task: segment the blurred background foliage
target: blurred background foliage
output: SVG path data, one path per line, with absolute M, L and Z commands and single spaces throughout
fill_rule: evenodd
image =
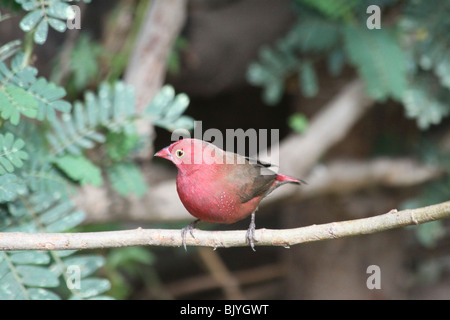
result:
M 352 158 L 366 160 L 379 156 L 408 157 L 445 170 L 443 177 L 422 185 L 399 189 L 376 187 L 341 196 L 331 196 L 286 204 L 263 210 L 257 225 L 272 228 L 282 228 L 368 216 L 388 211 L 393 208 L 413 208 L 448 200 L 450 193 L 449 169 L 450 53 L 449 25 L 450 3 L 434 0 L 237 0 L 189 0 L 186 23 L 167 59 L 167 83 L 146 107 L 143 115 L 137 115 L 134 88 L 121 81 L 150 1 L 136 1 L 0 0 L 0 150 L 0 231 L 50 232 L 111 230 L 132 227 L 183 227 L 162 221 L 156 224 L 110 222 L 98 225 L 83 224 L 88 213 L 78 210 L 72 201 L 77 186 L 109 184 L 118 197 L 141 197 L 152 188 L 135 156 L 149 142 L 139 135 L 135 123 L 138 118 L 156 127 L 155 149 L 169 144 L 171 132 L 177 128 L 192 129 L 194 119 L 203 120 L 203 128 L 279 128 L 282 139 L 289 133 L 302 134 L 317 111 L 356 76 L 362 79 L 368 95 L 378 104 L 353 130 L 347 139 L 328 153 L 326 159 Z M 190 247 L 187 254 L 178 248 L 130 248 L 103 250 L 89 254 L 72 252 L 0 252 L 0 298 L 14 299 L 103 298 L 129 299 L 206 298 L 414 298 L 418 297 L 449 298 L 449 256 L 446 242 L 448 226 L 443 220 L 421 226 L 361 239 L 347 239 L 324 244 L 313 244 L 281 252 L 279 248 L 258 248 L 256 255 L 244 248 L 215 251 Z M 384 279 L 394 279 L 377 292 L 365 289 L 365 266 L 381 264 Z M 82 265 L 82 290 L 69 289 L 65 269 L 72 264 Z M 67 30 L 65 21 L 75 14 L 68 6 L 75 3 L 81 6 L 82 29 Z M 366 23 L 372 13 L 366 10 L 371 4 L 381 8 L 381 28 L 369 30 Z M 164 172 L 172 169 L 158 163 Z M 226 228 L 245 228 L 238 224 Z

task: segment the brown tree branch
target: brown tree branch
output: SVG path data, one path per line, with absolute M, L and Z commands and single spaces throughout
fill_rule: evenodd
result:
M 220 285 L 226 298 L 233 300 L 240 300 L 245 299 L 245 296 L 240 288 L 239 283 L 235 277 L 232 272 L 230 272 L 222 260 L 217 251 L 210 250 L 206 248 L 199 248 L 197 253 L 206 267 L 206 268 L 211 275 Z
M 280 263 L 275 263 L 275 264 L 260 266 L 244 270 L 234 270 L 233 274 L 237 281 L 241 286 L 251 284 L 260 283 L 284 277 L 287 271 L 284 265 Z M 198 276 L 185 279 L 179 280 L 166 284 L 165 288 L 171 296 L 178 297 L 187 295 L 192 293 L 214 289 L 218 288 L 221 284 L 210 275 L 203 274 Z M 209 250 L 206 247 L 205 250 Z
M 377 186 L 400 188 L 415 186 L 432 180 L 442 176 L 445 172 L 444 168 L 422 164 L 409 158 L 391 158 L 381 157 L 366 161 L 344 160 L 335 160 L 327 164 L 321 164 L 317 165 L 312 169 L 310 175 L 304 179 L 308 181 L 308 185 L 301 188 L 292 188 L 286 189 L 284 193 L 280 192 L 275 192 L 268 197 L 264 202 L 273 203 L 286 198 L 291 197 L 298 199 L 304 199 L 331 194 L 346 194 L 370 187 Z
M 254 245 L 263 246 L 282 246 L 287 247 L 293 245 L 317 241 L 328 240 L 379 232 L 411 225 L 415 225 L 450 217 L 450 201 L 417 209 L 399 211 L 393 210 L 384 214 L 367 218 L 337 222 L 291 229 L 278 230 L 262 229 L 256 230 L 255 234 L 257 241 Z M 182 245 L 182 239 L 180 230 L 155 229 L 143 229 L 139 228 L 134 230 L 99 232 L 73 233 L 24 233 L 20 232 L 0 233 L 0 250 L 4 251 L 25 250 L 74 250 L 108 248 L 136 246 L 169 246 L 173 247 Z M 190 246 L 221 247 L 238 247 L 247 246 L 246 239 L 246 231 L 209 231 L 195 230 L 195 239 L 188 235 L 186 244 Z
M 359 78 L 346 85 L 338 95 L 323 107 L 317 115 L 311 120 L 305 133 L 301 135 L 296 134 L 284 139 L 280 147 L 280 161 L 279 166 L 283 173 L 300 177 L 305 177 L 319 159 L 333 146 L 342 140 L 353 127 L 369 109 L 374 103 L 373 99 L 368 97 L 363 83 Z
M 124 77 L 125 82 L 133 86 L 136 92 L 136 97 L 137 113 L 140 115 L 162 86 L 166 75 L 167 61 L 174 42 L 179 34 L 184 24 L 186 17 L 186 12 L 187 0 L 153 0 L 149 6 L 143 25 L 138 35 L 135 47 L 131 55 Z M 142 136 L 146 137 L 150 140 L 153 134 L 153 127 L 145 120 L 137 120 L 136 122 L 138 133 Z M 150 143 L 138 156 L 147 162 L 153 154 L 153 149 Z
M 139 114 L 143 109 L 152 99 L 162 86 L 165 78 L 167 59 L 172 48 L 174 42 L 184 24 L 186 16 L 186 0 L 153 0 L 148 9 L 147 15 L 142 26 L 134 49 L 124 77 L 126 83 L 133 85 L 136 90 L 136 101 Z

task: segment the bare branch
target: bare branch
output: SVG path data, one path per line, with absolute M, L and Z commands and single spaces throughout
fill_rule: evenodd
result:
M 246 298 L 239 286 L 239 283 L 233 274 L 227 267 L 217 252 L 205 248 L 201 248 L 198 250 L 198 254 L 205 266 L 208 271 L 215 280 L 220 284 L 225 295 L 229 299 L 237 299 L 241 300 Z
M 408 158 L 400 158 L 396 159 L 383 157 L 366 161 L 344 160 L 336 160 L 327 164 L 321 164 L 317 165 L 312 169 L 310 175 L 304 179 L 308 181 L 308 185 L 302 188 L 286 188 L 284 192 L 275 192 L 263 202 L 272 203 L 290 197 L 294 197 L 297 199 L 303 199 L 310 198 L 327 194 L 342 194 L 349 193 L 369 187 L 375 186 L 396 187 L 407 187 L 419 185 L 442 176 L 445 172 L 444 168 L 423 164 Z
M 140 113 L 162 86 L 166 73 L 166 62 L 174 42 L 180 31 L 185 21 L 186 15 L 186 0 L 154 0 L 150 5 L 144 23 L 138 36 L 137 42 L 125 74 L 125 82 L 134 86 L 136 90 L 138 111 Z
M 161 88 L 166 75 L 167 61 L 169 54 L 178 35 L 186 19 L 186 12 L 187 0 L 154 0 L 150 4 L 142 27 L 138 36 L 137 41 L 124 76 L 125 82 L 133 86 L 136 92 L 136 97 L 137 113 L 141 114 L 145 108 Z M 151 139 L 153 134 L 153 128 L 146 120 L 138 119 L 136 122 L 138 133 Z M 138 157 L 146 161 L 151 158 L 153 151 L 152 145 L 141 151 Z
M 359 78 L 347 84 L 338 95 L 323 107 L 319 113 L 312 119 L 305 133 L 301 135 L 296 134 L 284 139 L 280 147 L 280 168 L 284 173 L 300 177 L 305 177 L 317 161 L 334 145 L 342 140 L 353 127 L 369 109 L 374 103 L 373 99 L 369 98 L 365 91 L 364 85 Z
M 262 229 L 256 230 L 255 236 L 257 240 L 256 245 L 261 246 L 289 246 L 309 242 L 327 240 L 374 233 L 407 226 L 420 224 L 444 218 L 450 217 L 450 201 L 417 209 L 398 211 L 394 210 L 384 214 L 367 218 L 337 222 L 291 229 L 277 230 Z M 18 232 L 0 233 L 0 250 L 6 251 L 21 250 L 73 250 L 107 248 L 137 246 L 182 246 L 181 230 L 143 229 L 139 228 L 134 230 L 101 232 L 73 233 L 24 233 Z M 195 230 L 195 238 L 187 236 L 187 245 L 191 246 L 220 247 L 236 247 L 247 246 L 245 235 L 247 231 L 209 231 Z

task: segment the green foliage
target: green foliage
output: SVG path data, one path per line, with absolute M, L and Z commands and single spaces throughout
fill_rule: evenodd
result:
M 0 0 L 0 5 L 3 7 L 8 8 L 14 11 L 19 11 L 21 7 L 15 0 Z
M 316 10 L 331 19 L 340 19 L 349 20 L 352 18 L 355 7 L 357 7 L 359 0 L 300 0 L 296 0 L 297 2 L 302 3 Z
M 449 114 L 450 110 L 448 103 L 450 100 L 450 91 L 439 86 L 435 78 L 429 74 L 421 74 L 404 95 L 403 100 L 407 117 L 416 119 L 419 128 L 426 129 L 430 127 L 430 125 L 439 124 L 443 118 Z
M 170 131 L 181 128 L 189 130 L 193 128 L 193 119 L 190 117 L 182 115 L 187 108 L 190 101 L 188 96 L 182 93 L 175 95 L 175 91 L 172 86 L 166 85 L 159 92 L 145 110 L 144 113 L 149 119 L 153 123 L 158 126 L 166 129 Z
M 100 46 L 92 40 L 88 34 L 81 34 L 71 54 L 70 61 L 70 68 L 72 72 L 73 84 L 78 92 L 79 91 L 86 88 L 91 81 L 98 75 L 100 67 L 97 60 L 102 51 Z
M 406 57 L 392 31 L 388 29 L 374 30 L 367 29 L 365 25 L 346 24 L 338 23 L 334 20 L 340 17 L 351 17 L 350 10 L 355 7 L 355 1 L 347 1 L 344 7 L 341 2 L 331 1 L 331 4 L 345 8 L 341 11 L 326 11 L 326 17 L 332 12 L 336 14 L 331 16 L 330 20 L 315 15 L 302 16 L 285 37 L 279 40 L 274 48 L 263 47 L 260 51 L 260 61 L 250 64 L 248 72 L 248 79 L 250 83 L 264 87 L 263 101 L 271 105 L 278 103 L 284 91 L 284 82 L 293 74 L 297 73 L 301 91 L 305 97 L 314 97 L 318 92 L 318 82 L 312 56 L 316 56 L 316 60 L 321 56 L 327 59 L 330 73 L 334 75 L 338 75 L 345 61 L 349 62 L 356 67 L 367 85 L 368 93 L 377 100 L 384 100 L 390 96 L 400 101 L 407 87 L 407 74 Z M 323 1 L 314 2 L 302 1 L 321 9 L 328 8 Z
M 90 184 L 96 186 L 102 185 L 103 181 L 101 174 L 101 170 L 90 161 L 83 156 L 64 155 L 57 158 L 55 162 L 55 165 L 64 172 L 67 176 L 83 185 Z
M 22 252 L 4 252 L 0 254 L 0 299 L 52 299 L 69 298 L 73 299 L 88 298 L 105 298 L 101 294 L 110 288 L 109 281 L 90 276 L 105 263 L 101 256 L 85 255 L 73 255 L 74 251 L 54 251 L 48 252 L 24 251 Z M 84 212 L 77 210 L 70 199 L 47 193 L 35 193 L 26 197 L 22 196 L 13 201 L 9 201 L 8 206 L 9 216 L 3 216 L 0 225 L 0 232 L 62 232 L 72 229 L 83 221 L 85 216 Z M 79 283 L 75 284 L 70 276 L 74 268 L 80 274 Z M 66 288 L 62 293 L 60 288 Z M 58 287 L 58 291 L 51 290 Z
M 80 102 L 75 103 L 73 115 L 66 115 L 60 120 L 51 122 L 52 130 L 46 135 L 51 146 L 51 153 L 60 156 L 67 154 L 80 156 L 84 150 L 93 148 L 98 143 L 105 143 L 108 158 L 114 163 L 124 160 L 137 149 L 139 140 L 134 123 L 135 117 L 134 90 L 121 82 L 117 82 L 114 86 L 106 83 L 101 84 L 97 95 L 91 92 L 86 92 L 84 104 Z M 189 98 L 183 94 L 176 95 L 172 87 L 164 86 L 145 111 L 144 117 L 153 123 L 169 130 L 180 128 L 190 129 L 193 125 L 193 119 L 182 114 L 189 104 Z M 120 194 L 125 196 L 132 193 L 141 197 L 147 189 L 139 170 L 132 163 L 116 163 L 107 169 L 113 188 Z M 93 167 L 85 163 L 78 162 L 77 173 L 73 172 L 71 177 L 75 180 L 97 184 L 102 183 L 99 174 L 92 175 L 92 181 L 81 178 L 94 173 Z M 69 164 L 64 172 L 68 173 L 74 170 Z
M 74 1 L 66 0 L 49 0 L 45 1 L 35 0 L 16 0 L 17 3 L 21 5 L 24 10 L 29 12 L 23 17 L 20 23 L 20 28 L 26 32 L 33 32 L 34 34 L 33 40 L 38 44 L 44 44 L 47 39 L 49 26 L 59 32 L 64 32 L 67 28 L 67 20 L 72 20 L 75 18 L 76 12 L 72 9 L 68 3 Z
M 412 209 L 426 206 L 442 202 L 447 201 L 450 188 L 450 179 L 447 177 L 431 183 L 419 197 L 408 200 L 403 203 L 402 209 Z M 414 231 L 415 236 L 418 242 L 423 246 L 427 248 L 432 248 L 436 246 L 440 240 L 443 240 L 446 234 L 445 225 L 442 220 L 438 220 L 412 227 L 411 227 Z M 433 156 L 437 158 L 432 161 L 444 164 L 448 161 L 448 155 L 439 154 L 437 150 L 427 149 L 427 156 Z M 447 170 L 449 170 L 448 162 L 447 163 Z
M 28 32 L 34 29 L 34 41 L 39 44 L 44 44 L 47 38 L 49 25 L 56 30 L 60 32 L 65 32 L 67 25 L 63 20 L 73 19 L 75 17 L 75 13 L 69 5 L 60 1 L 41 2 L 34 0 L 15 0 L 21 4 L 24 10 L 29 11 L 20 22 L 20 27 L 23 31 Z
M 439 240 L 441 240 L 446 233 L 445 228 L 442 221 L 434 221 L 417 226 L 416 234 L 419 242 L 424 246 L 428 248 L 436 247 L 435 246 Z
M 69 112 L 71 107 L 68 102 L 61 100 L 65 95 L 65 90 L 52 83 L 48 83 L 44 78 L 36 78 L 37 70 L 33 67 L 24 64 L 24 55 L 20 53 L 15 56 L 12 60 L 10 69 L 5 64 L 0 62 L 0 115 L 3 119 L 8 120 L 15 125 L 19 123 L 21 115 L 32 118 L 55 120 L 56 110 L 63 112 Z
M 38 105 L 31 95 L 21 88 L 13 85 L 8 85 L 1 88 L 0 93 L 1 117 L 6 120 L 9 120 L 12 124 L 17 125 L 20 120 L 20 114 L 34 119 L 37 115 L 37 109 Z
M 248 66 L 247 78 L 250 83 L 263 88 L 263 100 L 269 105 L 276 105 L 286 91 L 286 82 L 296 80 L 299 86 L 299 91 L 306 97 L 314 97 L 319 91 L 316 67 L 321 61 L 325 61 L 331 75 L 338 76 L 346 65 L 353 66 L 364 81 L 369 95 L 381 103 L 391 98 L 404 104 L 406 116 L 416 120 L 420 129 L 426 129 L 441 122 L 450 112 L 448 105 L 450 85 L 450 37 L 448 31 L 450 23 L 447 18 L 450 14 L 450 3 L 436 1 L 412 0 L 406 2 L 394 23 L 386 23 L 386 13 L 382 12 L 380 29 L 369 30 L 365 23 L 369 16 L 366 12 L 368 5 L 379 5 L 382 10 L 396 4 L 396 0 L 361 1 L 349 0 L 321 0 L 317 1 L 305 0 L 293 0 L 298 13 L 299 19 L 284 36 L 271 46 L 265 45 L 259 50 L 259 59 Z
M 106 152 L 109 158 L 114 161 L 120 161 L 124 160 L 138 148 L 139 136 L 136 134 L 128 134 L 128 135 L 123 132 L 108 132 L 106 139 Z
M 141 265 L 152 266 L 156 260 L 154 256 L 147 248 L 139 247 L 126 247 L 124 248 L 115 248 L 110 250 L 107 257 L 106 268 L 106 273 L 111 281 L 112 286 L 111 291 L 115 297 L 120 299 L 129 297 L 132 289 L 130 283 L 130 277 L 135 278 L 135 281 L 141 282 L 150 281 L 155 282 L 153 274 L 147 269 L 143 273 Z
M 318 82 L 315 70 L 311 61 L 307 60 L 301 64 L 301 66 L 299 72 L 299 83 L 301 83 L 302 84 L 301 89 L 302 92 L 305 97 L 311 97 L 315 96 L 318 92 Z
M 135 266 L 136 262 L 149 265 L 153 264 L 156 260 L 153 254 L 148 250 L 144 248 L 140 247 L 126 247 L 124 248 L 119 248 L 111 249 L 111 253 L 108 257 L 108 266 L 114 269 L 123 268 L 128 270 L 132 270 Z
M 344 30 L 345 42 L 345 48 L 350 61 L 354 65 L 358 68 L 359 73 L 365 81 L 369 95 L 380 101 L 384 100 L 388 97 L 392 97 L 398 100 L 402 98 L 407 87 L 406 58 L 398 44 L 392 33 L 385 29 L 377 30 L 371 30 L 358 27 L 349 26 Z
M 112 186 L 119 194 L 123 196 L 127 196 L 134 193 L 138 197 L 143 196 L 147 190 L 147 186 L 138 167 L 133 163 L 129 162 L 127 163 L 118 163 L 108 169 L 107 173 Z
M 295 113 L 289 117 L 288 123 L 291 128 L 295 131 L 300 134 L 304 132 L 307 129 L 308 125 L 308 120 L 303 114 Z
M 188 44 L 187 39 L 181 36 L 176 39 L 172 50 L 169 55 L 167 63 L 167 66 L 168 72 L 176 75 L 180 72 L 181 64 L 181 60 L 180 56 L 182 51 L 187 48 Z
M 93 273 L 105 264 L 105 260 L 102 256 L 82 255 L 77 255 L 65 259 L 64 262 L 67 266 L 77 266 L 79 269 L 81 281 L 79 288 L 73 289 L 73 293 L 69 299 L 111 299 L 107 296 L 100 296 L 102 294 L 110 289 L 111 285 L 108 280 L 92 277 Z
M 132 88 L 118 81 L 114 86 L 104 83 L 100 87 L 98 96 L 91 92 L 85 93 L 85 103 L 77 102 L 74 105 L 74 111 L 72 115 L 67 114 L 60 120 L 56 120 L 51 122 L 53 130 L 47 135 L 52 148 L 52 152 L 58 154 L 70 153 L 74 155 L 80 155 L 84 149 L 90 149 L 94 147 L 96 143 L 103 143 L 106 139 L 100 128 L 103 127 L 113 131 L 125 130 L 128 134 L 134 134 L 135 130 L 133 121 L 135 117 L 134 93 Z
M 27 190 L 26 186 L 23 180 L 22 180 L 13 174 L 5 174 L 0 176 L 0 203 L 4 203 L 9 202 L 14 200 L 21 195 L 26 194 Z
M 72 200 L 78 186 L 89 184 L 99 187 L 103 182 L 103 174 L 107 176 L 112 186 L 120 195 L 127 196 L 131 194 L 142 196 L 148 188 L 139 168 L 130 157 L 140 149 L 142 138 L 137 132 L 135 121 L 139 118 L 172 130 L 179 127 L 192 128 L 193 120 L 183 115 L 190 101 L 184 93 L 176 95 L 172 87 L 164 87 L 143 115 L 137 115 L 136 110 L 134 89 L 120 81 L 100 84 L 97 92 L 88 91 L 84 92 L 82 101 L 68 102 L 66 95 L 66 90 L 43 77 L 39 77 L 37 68 L 29 65 L 33 50 L 34 42 L 43 44 L 46 40 L 49 26 L 60 31 L 65 31 L 65 20 L 72 15 L 69 3 L 78 1 L 60 0 L 16 0 L 26 12 L 19 26 L 26 32 L 25 41 L 15 40 L 0 47 L 0 162 L 0 232 L 67 232 L 80 225 L 85 217 L 85 213 L 77 209 Z M 0 299 L 108 299 L 104 294 L 112 287 L 108 280 L 95 277 L 95 272 L 106 263 L 103 257 L 96 255 L 78 255 L 73 251 L 25 252 L 0 252 Z M 79 61 L 72 71 L 79 89 L 83 89 L 97 73 L 96 51 L 89 52 L 94 47 L 89 38 L 82 36 L 71 58 Z M 75 284 L 71 274 L 73 267 L 80 271 L 79 282 Z
M 399 24 L 405 46 L 409 52 L 409 61 L 412 77 L 411 85 L 403 99 L 407 116 L 416 120 L 418 125 L 421 129 L 427 129 L 432 125 L 439 124 L 449 113 L 448 101 L 450 97 L 450 72 L 450 38 L 448 31 L 450 24 L 447 18 L 450 13 L 450 6 L 448 2 L 426 1 L 409 1 L 405 9 L 405 13 Z
M 29 91 L 33 96 L 38 103 L 38 110 L 37 119 L 40 120 L 48 119 L 54 121 L 56 120 L 56 110 L 67 113 L 71 110 L 71 106 L 68 102 L 61 100 L 66 94 L 65 90 L 61 87 L 57 87 L 54 83 L 48 83 L 46 79 L 40 78 L 30 86 Z
M 15 54 L 20 50 L 21 42 L 20 40 L 13 40 L 0 47 L 0 62 L 1 62 L 7 59 Z M 1 23 L 1 19 L 0 17 L 0 21 Z
M 340 34 L 340 26 L 334 22 L 326 20 L 322 18 L 310 16 L 300 18 L 287 35 L 278 41 L 274 48 L 264 46 L 259 52 L 259 60 L 250 64 L 247 74 L 247 78 L 250 83 L 264 88 L 263 95 L 263 100 L 270 105 L 274 105 L 279 102 L 284 92 L 286 79 L 288 79 L 294 74 L 298 74 L 300 89 L 305 96 L 310 97 L 315 96 L 318 91 L 318 83 L 313 60 L 310 55 L 312 54 L 316 55 L 331 50 L 337 45 Z
M 48 265 L 51 256 L 46 252 L 14 252 L 14 253 L 0 252 L 0 268 L 3 272 L 0 275 L 0 299 L 5 300 L 32 299 L 30 300 L 55 300 L 60 298 L 57 295 L 47 288 L 55 287 L 59 284 L 58 275 L 49 268 L 42 267 L 41 264 Z
M 50 289 L 65 284 L 69 295 L 79 295 L 67 285 L 67 271 L 72 262 L 66 258 L 75 252 L 71 251 L 55 251 L 51 252 L 25 251 L 23 252 L 4 252 L 0 254 L 0 289 L 0 295 L 2 299 L 57 299 L 61 297 Z M 40 194 L 36 193 L 28 197 L 22 197 L 8 203 L 9 214 L 8 218 L 3 217 L 1 232 L 61 232 L 72 228 L 79 224 L 84 218 L 84 212 L 76 210 L 70 200 L 66 198 L 58 198 L 48 194 Z M 81 287 L 83 287 L 83 279 L 81 279 Z
M 0 176 L 7 172 L 12 173 L 15 167 L 20 169 L 23 165 L 23 161 L 29 159 L 28 153 L 22 150 L 25 144 L 25 143 L 22 139 L 18 139 L 14 140 L 14 136 L 9 132 L 4 135 L 0 134 L 0 146 L 4 146 L 0 154 Z
M 29 188 L 30 192 L 40 192 L 51 193 L 55 195 L 67 197 L 75 193 L 74 188 L 66 177 L 50 163 L 39 164 L 39 161 L 33 161 L 31 166 L 26 170 L 22 170 L 21 177 Z

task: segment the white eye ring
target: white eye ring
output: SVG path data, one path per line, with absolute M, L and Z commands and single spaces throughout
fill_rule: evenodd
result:
M 182 158 L 184 155 L 184 151 L 180 149 L 177 149 L 175 153 L 178 158 Z

